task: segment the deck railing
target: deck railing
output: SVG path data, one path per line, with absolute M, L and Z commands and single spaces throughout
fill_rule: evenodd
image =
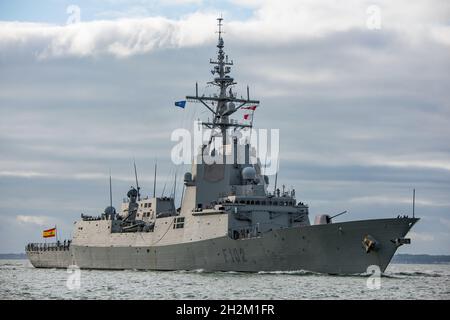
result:
M 30 243 L 26 245 L 25 250 L 28 251 L 32 252 L 41 251 L 68 251 L 70 247 L 71 243 L 71 240 L 65 240 L 63 241 L 59 241 L 52 243 Z

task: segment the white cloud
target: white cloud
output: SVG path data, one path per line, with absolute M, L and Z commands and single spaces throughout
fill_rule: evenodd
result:
M 420 232 L 422 233 L 416 232 L 411 232 L 407 235 L 414 241 L 428 242 L 436 240 L 435 239 L 434 235 L 430 233 Z
M 52 218 L 45 216 L 38 216 L 22 215 L 18 215 L 16 218 L 17 221 L 21 223 L 32 224 L 42 226 L 48 225 L 52 219 Z
M 0 177 L 21 178 L 42 178 L 53 179 L 53 181 L 56 179 L 81 180 L 108 181 L 109 175 L 103 172 L 69 172 L 71 173 L 63 172 L 41 172 L 23 171 L 18 170 L 14 171 L 0 171 Z M 113 174 L 113 180 L 118 181 L 133 183 L 135 182 L 135 178 L 131 175 L 127 175 Z M 171 183 L 174 177 L 169 174 L 158 174 L 158 182 L 167 182 Z M 139 181 L 153 183 L 153 177 L 149 175 L 138 178 Z
M 147 11 L 140 8 L 131 8 L 129 17 L 139 18 L 121 18 L 117 20 L 101 20 L 62 26 L 38 23 L 16 22 L 0 22 L 0 50 L 18 50 L 23 49 L 35 52 L 39 58 L 57 57 L 66 55 L 79 56 L 93 56 L 101 54 L 109 54 L 119 57 L 145 53 L 160 48 L 174 48 L 200 45 L 214 38 L 215 19 L 219 13 L 199 11 L 175 20 L 162 17 L 141 17 L 147 15 Z M 244 21 L 227 21 L 225 27 L 230 36 L 250 42 L 269 43 L 294 41 L 300 37 L 318 37 L 334 32 L 340 32 L 355 29 L 368 31 L 366 25 L 367 16 L 366 9 L 372 3 L 367 1 L 351 0 L 344 3 L 330 0 L 318 1 L 308 0 L 306 1 L 249 1 L 241 5 L 254 7 L 254 15 Z M 374 32 L 399 32 L 408 40 L 415 43 L 426 39 L 450 46 L 450 29 L 446 24 L 450 9 L 440 0 L 434 0 L 433 3 L 422 1 L 412 5 L 407 1 L 377 1 L 381 11 L 382 29 Z M 104 16 L 124 17 L 121 13 L 106 12 Z M 168 3 L 188 3 L 200 1 L 168 0 Z
M 282 156 L 283 160 L 298 161 L 302 161 L 306 163 L 313 163 L 325 166 L 354 165 L 377 166 L 383 167 L 400 168 L 429 169 L 436 169 L 450 171 L 450 161 L 445 158 L 449 156 L 445 153 L 436 152 L 427 154 L 426 153 L 403 156 L 399 156 L 394 154 L 383 154 L 365 153 L 358 151 L 349 152 L 348 150 L 344 150 L 341 152 L 333 150 L 333 152 L 327 152 L 334 155 L 334 157 L 327 157 L 327 153 L 318 154 L 313 151 L 310 151 L 306 154 L 300 154 L 295 151 L 285 151 Z M 355 130 L 354 130 L 353 134 L 357 139 L 361 138 Z
M 426 160 L 417 160 L 413 159 L 405 160 L 386 160 L 382 161 L 376 161 L 372 163 L 378 165 L 383 165 L 395 167 L 399 167 L 404 168 L 402 167 L 424 168 L 439 169 L 446 170 L 450 171 L 450 161 L 441 160 L 441 161 L 432 159 Z
M 450 229 L 450 219 L 444 218 L 439 218 L 439 222 L 446 227 Z
M 47 174 L 38 172 L 28 171 L 0 171 L 0 176 L 9 177 L 19 177 L 23 178 L 42 177 L 48 177 L 51 175 Z
M 62 26 L 38 23 L 16 22 L 0 22 L 0 50 L 16 52 L 23 50 L 27 52 L 35 52 L 37 58 L 43 58 L 67 56 L 94 56 L 102 54 L 108 54 L 121 57 L 148 52 L 158 48 L 172 48 L 192 46 L 200 44 L 214 36 L 213 32 L 215 15 L 203 13 L 196 13 L 188 16 L 183 21 L 175 21 L 161 17 L 109 20 L 102 20 L 87 22 L 83 22 Z M 203 28 L 208 22 L 212 28 Z
M 400 204 L 412 204 L 412 198 L 404 197 L 399 197 L 384 195 L 374 196 L 356 197 L 349 200 L 350 203 L 369 204 L 381 204 L 385 205 Z M 450 207 L 450 202 L 442 202 L 434 200 L 422 199 L 416 201 L 416 205 L 423 206 L 449 207 Z
M 366 9 L 372 5 L 376 5 L 380 10 L 381 28 L 378 32 L 397 30 L 411 39 L 419 39 L 432 33 L 436 34 L 436 40 L 447 42 L 450 35 L 448 31 L 442 28 L 447 22 L 450 12 L 450 7 L 446 0 L 422 1 L 413 2 L 402 0 L 393 2 L 388 0 L 369 1 L 353 0 L 345 1 L 323 0 L 319 1 L 315 0 L 286 0 L 281 2 L 274 0 L 259 1 L 255 0 L 247 0 L 243 2 L 244 6 L 256 8 L 254 17 L 251 21 L 237 22 L 232 25 L 242 29 L 244 33 L 251 32 L 258 36 L 261 30 L 272 39 L 287 40 L 300 36 L 317 37 L 330 32 L 336 32 L 354 29 L 366 29 L 366 22 L 369 16 Z M 234 1 L 238 6 L 241 1 Z M 264 36 L 263 41 L 268 40 Z

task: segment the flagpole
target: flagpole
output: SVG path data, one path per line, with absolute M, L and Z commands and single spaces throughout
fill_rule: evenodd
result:
M 252 130 L 253 126 L 253 121 L 254 113 L 255 109 L 252 109 L 251 121 L 250 126 L 250 139 L 249 143 L 251 143 Z

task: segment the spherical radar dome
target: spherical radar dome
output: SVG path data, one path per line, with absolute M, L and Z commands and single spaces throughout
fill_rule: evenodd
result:
M 245 167 L 242 171 L 242 178 L 245 180 L 255 180 L 256 178 L 256 170 L 252 167 Z

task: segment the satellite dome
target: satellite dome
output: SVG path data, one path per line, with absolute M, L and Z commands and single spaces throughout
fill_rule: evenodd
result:
M 245 180 L 249 180 L 249 181 L 257 179 L 256 178 L 256 170 L 252 167 L 245 167 L 242 171 L 242 178 Z

